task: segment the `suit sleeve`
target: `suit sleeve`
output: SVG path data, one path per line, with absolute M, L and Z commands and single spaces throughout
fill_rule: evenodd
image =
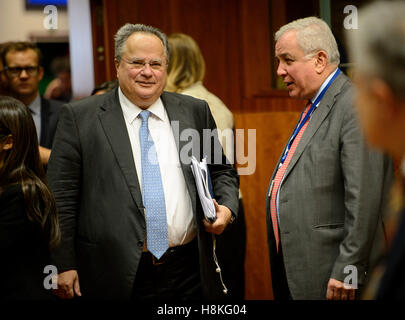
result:
M 203 133 L 204 141 L 209 141 L 211 145 L 209 147 L 205 143 L 203 149 L 210 151 L 211 156 L 208 162 L 208 167 L 211 176 L 215 200 L 221 205 L 223 205 L 230 209 L 235 218 L 237 216 L 239 205 L 239 177 L 234 167 L 230 164 L 228 162 L 218 137 L 217 127 L 207 103 L 205 101 L 206 119 L 206 128 L 210 128 L 210 132 L 214 132 L 212 139 L 206 139 L 205 134 L 207 133 Z
M 75 236 L 76 222 L 80 197 L 79 193 L 81 184 L 81 150 L 78 132 L 72 106 L 66 105 L 61 110 L 55 136 L 53 148 L 48 166 L 47 175 L 50 187 L 55 197 L 62 236 L 61 244 L 51 254 L 52 261 L 57 267 L 59 272 L 74 269 L 76 268 L 75 250 Z
M 352 105 L 348 103 L 345 107 L 345 113 L 341 133 L 341 165 L 345 191 L 344 195 L 345 209 L 345 219 L 344 223 L 345 237 L 339 247 L 339 252 L 330 277 L 343 282 L 348 275 L 353 275 L 350 266 L 355 266 L 357 270 L 358 283 L 363 285 L 368 267 L 368 260 L 379 220 L 382 214 L 387 191 L 391 184 L 393 174 L 392 161 L 379 152 L 371 149 L 365 141 L 360 131 L 355 113 Z

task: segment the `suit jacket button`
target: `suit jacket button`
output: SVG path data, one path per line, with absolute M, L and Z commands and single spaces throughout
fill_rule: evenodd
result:
M 143 241 L 139 240 L 137 244 L 139 248 L 140 246 L 142 248 L 144 244 L 143 245 Z

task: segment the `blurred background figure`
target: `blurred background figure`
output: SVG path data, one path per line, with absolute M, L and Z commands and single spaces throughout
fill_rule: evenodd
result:
M 380 1 L 367 6 L 359 11 L 359 29 L 347 31 L 347 36 L 350 47 L 350 52 L 355 63 L 355 80 L 357 89 L 356 100 L 356 107 L 366 136 L 371 144 L 383 150 L 402 161 L 402 169 L 397 175 L 397 180 L 391 194 L 391 201 L 386 223 L 387 227 L 387 252 L 384 261 L 375 269 L 366 293 L 364 299 L 405 299 L 405 209 L 404 205 L 405 191 L 405 169 L 404 163 L 405 151 L 405 8 L 404 1 Z
M 230 161 L 234 161 L 234 143 L 233 136 L 234 122 L 232 113 L 219 98 L 205 88 L 203 84 L 205 73 L 205 62 L 199 46 L 193 38 L 185 34 L 179 33 L 175 33 L 168 36 L 168 41 L 170 52 L 170 59 L 168 67 L 168 72 L 165 90 L 184 94 L 207 101 L 211 112 L 218 128 L 218 134 L 226 156 Z M 246 243 L 246 229 L 242 198 L 240 192 L 238 217 L 235 224 L 231 226 L 229 230 L 218 237 L 217 250 L 223 273 L 224 281 L 229 290 L 229 297 L 232 299 L 244 299 L 244 267 Z
M 0 272 L 3 276 L 0 293 L 0 300 L 7 299 L 45 299 L 52 298 L 51 290 L 44 289 L 44 267 L 49 264 L 49 250 L 57 245 L 60 235 L 54 198 L 47 185 L 43 168 L 40 162 L 37 137 L 34 122 L 28 109 L 19 101 L 11 97 L 0 96 L 0 253 L 1 257 Z
M 205 62 L 199 47 L 193 38 L 185 34 L 175 33 L 168 37 L 170 52 L 170 60 L 168 68 L 168 75 L 165 91 L 176 92 L 188 95 L 207 101 L 220 133 L 225 133 L 224 130 L 233 130 L 234 126 L 233 116 L 231 112 L 219 98 L 210 92 L 204 87 L 203 82 L 205 74 Z M 219 134 L 220 139 L 227 157 L 232 161 L 233 157 L 232 148 L 227 148 L 226 140 L 224 135 Z
M 72 99 L 72 92 L 71 75 L 69 57 L 65 56 L 63 57 L 57 57 L 52 61 L 51 66 L 51 70 L 55 77 L 48 85 L 44 93 L 43 97 L 47 99 L 52 99 L 61 101 L 66 102 L 70 102 Z
M 0 59 L 0 95 L 6 95 L 8 94 L 7 87 L 7 81 L 4 69 L 4 66 L 2 61 L 1 58 Z M 4 46 L 5 48 L 6 43 L 0 43 L 0 56 L 1 57 Z
M 92 90 L 91 95 L 99 95 L 104 94 L 114 89 L 118 86 L 118 82 L 116 78 L 115 80 L 104 82 L 97 86 Z
M 7 89 L 9 94 L 22 102 L 28 107 L 33 117 L 39 141 L 41 161 L 46 165 L 49 158 L 59 113 L 63 103 L 58 101 L 47 99 L 41 97 L 38 90 L 38 86 L 44 74 L 42 66 L 42 54 L 35 44 L 30 42 L 9 42 L 3 46 L 1 56 L 5 77 L 7 81 Z

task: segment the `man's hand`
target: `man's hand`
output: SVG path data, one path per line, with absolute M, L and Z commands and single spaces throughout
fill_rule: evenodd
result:
M 71 299 L 76 295 L 80 297 L 81 295 L 79 281 L 78 274 L 76 270 L 68 270 L 70 271 L 63 272 L 59 274 L 58 275 L 58 288 L 53 290 L 53 293 L 59 297 L 63 299 Z
M 217 220 L 216 218 L 215 222 L 211 223 L 204 219 L 203 224 L 204 222 L 205 230 L 208 232 L 218 235 L 220 235 L 224 230 L 231 220 L 232 214 L 230 210 L 226 206 L 220 205 L 217 203 L 215 199 L 213 199 L 214 205 L 215 205 Z
M 354 300 L 355 298 L 355 289 L 354 289 L 342 282 L 334 279 L 330 278 L 328 285 L 326 296 L 327 300 Z

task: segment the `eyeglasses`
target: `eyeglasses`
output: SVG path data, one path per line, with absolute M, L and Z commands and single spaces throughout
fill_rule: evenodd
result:
M 4 70 L 8 76 L 12 77 L 16 77 L 20 76 L 20 75 L 23 70 L 25 70 L 28 75 L 31 76 L 35 76 L 37 75 L 39 70 L 39 66 L 18 67 L 10 67 L 6 66 L 5 65 Z
M 156 71 L 160 71 L 163 69 L 164 63 L 160 60 L 152 60 L 148 62 L 145 61 L 141 59 L 137 59 L 129 60 L 122 58 L 127 64 L 129 64 L 131 69 L 141 70 L 141 69 L 145 68 L 146 64 L 148 64 L 151 69 Z

